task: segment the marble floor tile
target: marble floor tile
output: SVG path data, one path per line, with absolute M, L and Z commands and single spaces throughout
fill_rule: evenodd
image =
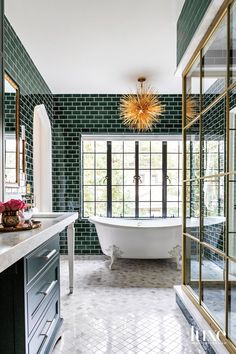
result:
M 199 343 L 191 342 L 190 327 L 175 302 L 175 296 L 172 285 L 180 284 L 181 274 L 174 263 L 164 260 L 117 260 L 112 271 L 107 268 L 109 263 L 104 256 L 90 257 L 76 257 L 75 266 L 75 287 L 73 295 L 68 295 L 68 265 L 64 255 L 61 259 L 61 308 L 64 321 L 62 329 L 62 338 L 57 344 L 54 350 L 54 354 L 136 354 L 143 354 L 148 353 L 159 354 L 200 354 L 204 352 Z

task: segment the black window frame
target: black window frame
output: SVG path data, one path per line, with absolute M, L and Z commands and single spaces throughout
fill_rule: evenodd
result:
M 103 138 L 97 136 L 93 136 L 89 139 L 87 139 L 95 142 L 99 140 L 105 141 L 107 142 L 106 175 L 107 201 L 106 199 L 107 207 L 107 217 L 119 217 L 112 215 L 112 146 L 112 142 L 116 140 L 124 141 L 129 140 L 135 142 L 135 173 L 134 177 L 135 191 L 135 216 L 128 216 L 128 218 L 140 218 L 140 208 L 139 191 L 140 181 L 139 154 L 140 156 L 139 147 L 139 141 L 144 141 L 132 135 L 128 140 L 121 136 L 120 139 L 114 139 L 103 136 Z M 179 161 L 182 157 L 182 152 L 178 151 L 176 154 L 178 157 L 178 178 L 178 185 L 174 185 L 174 187 L 178 188 L 178 201 L 169 201 L 167 196 L 168 182 L 169 178 L 167 172 L 168 171 L 167 160 L 168 154 L 174 154 L 167 151 L 167 145 L 168 141 L 179 141 L 181 145 L 181 140 L 179 135 L 173 136 L 163 137 L 164 140 L 151 138 L 150 141 L 155 140 L 162 142 L 162 151 L 159 153 L 162 157 L 162 169 L 150 169 L 150 171 L 154 170 L 158 170 L 162 171 L 162 216 L 155 216 L 151 215 L 151 199 L 150 202 L 150 216 L 146 218 L 161 218 L 174 217 L 170 215 L 168 217 L 167 208 L 168 202 L 174 202 L 178 204 L 178 216 L 175 217 L 181 217 L 182 200 L 181 199 L 179 189 L 181 187 L 182 183 L 180 176 L 182 168 L 180 165 Z M 86 186 L 84 183 L 83 173 L 84 167 L 83 156 L 87 153 L 83 151 L 83 141 L 87 141 L 86 136 L 81 140 L 81 212 L 82 219 L 86 219 L 90 216 L 84 216 L 84 186 Z M 96 216 L 96 181 L 94 185 L 95 191 L 95 198 L 92 202 L 95 204 L 94 209 Z M 96 172 L 96 157 L 94 160 L 94 177 Z M 123 195 L 123 215 L 119 216 L 124 218 L 124 205 L 125 201 Z M 125 184 L 123 179 L 123 194 Z M 94 155 L 99 154 L 98 152 L 94 151 Z M 123 161 L 123 172 L 124 170 L 124 159 Z M 146 141 L 149 141 L 149 137 L 147 137 Z M 125 155 L 124 148 L 122 154 Z M 152 153 L 150 150 L 150 160 Z M 152 185 L 150 180 L 150 190 Z

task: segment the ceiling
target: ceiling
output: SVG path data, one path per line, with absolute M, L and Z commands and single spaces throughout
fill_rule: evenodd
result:
M 147 77 L 149 83 L 162 94 L 167 93 L 181 93 L 181 78 L 174 76 L 176 65 L 176 21 L 185 0 L 55 0 L 6 0 L 5 5 L 5 14 L 28 52 L 53 93 L 125 93 L 135 90 L 137 77 L 143 75 Z

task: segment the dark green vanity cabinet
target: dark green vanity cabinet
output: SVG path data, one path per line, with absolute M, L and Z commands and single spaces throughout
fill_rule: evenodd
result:
M 59 335 L 58 333 L 62 322 L 60 315 L 60 294 L 59 247 L 59 235 L 52 238 L 35 250 L 0 274 L 0 354 L 34 354 L 39 353 L 43 354 L 50 353 Z

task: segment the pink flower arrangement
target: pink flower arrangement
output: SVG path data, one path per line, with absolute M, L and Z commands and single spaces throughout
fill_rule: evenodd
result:
M 26 205 L 22 200 L 14 199 L 12 199 L 4 203 L 2 202 L 0 202 L 0 213 L 3 213 L 7 211 L 18 211 L 24 209 Z

